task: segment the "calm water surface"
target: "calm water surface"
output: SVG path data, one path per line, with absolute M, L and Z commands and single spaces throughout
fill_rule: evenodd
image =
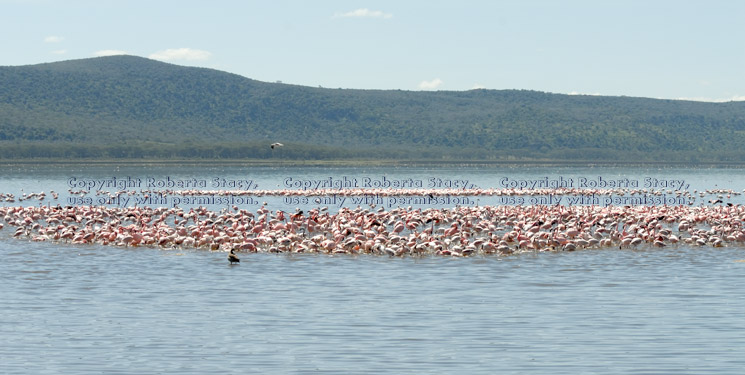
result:
M 436 258 L 393 258 L 373 256 L 243 254 L 240 265 L 229 266 L 223 253 L 38 243 L 13 239 L 8 228 L 0 230 L 0 359 L 0 374 L 270 373 L 507 374 L 742 374 L 745 363 L 745 247 L 693 248 L 684 246 L 630 250 L 591 250 L 566 253 L 523 254 L 509 257 Z M 322 178 L 326 175 L 459 176 L 484 184 L 494 184 L 494 176 L 517 178 L 566 175 L 670 176 L 690 180 L 693 187 L 717 186 L 741 190 L 745 186 L 738 170 L 673 170 L 479 169 L 454 170 L 421 169 L 397 170 L 260 169 L 248 171 L 265 185 L 281 183 L 286 177 Z M 246 170 L 235 167 L 194 171 L 163 169 L 113 171 L 104 167 L 72 169 L 31 167 L 1 173 L 2 191 L 39 191 L 41 186 L 54 186 L 64 192 L 67 178 L 77 175 L 99 176 L 148 175 L 246 176 Z

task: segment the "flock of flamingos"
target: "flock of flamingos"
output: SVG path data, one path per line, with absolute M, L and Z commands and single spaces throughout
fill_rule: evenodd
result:
M 43 192 L 17 196 L 0 192 L 0 237 L 4 228 L 18 238 L 76 244 L 96 244 L 126 247 L 144 246 L 168 249 L 203 249 L 226 252 L 231 263 L 240 261 L 235 253 L 285 253 L 372 254 L 401 257 L 408 256 L 437 255 L 441 256 L 504 255 L 523 252 L 570 251 L 585 249 L 664 247 L 683 243 L 689 246 L 745 246 L 745 205 L 727 202 L 740 193 L 730 190 L 710 190 L 698 192 L 611 190 L 544 189 L 533 191 L 493 190 L 465 192 L 474 195 L 602 195 L 669 194 L 691 198 L 689 204 L 671 205 L 473 205 L 442 208 L 386 208 L 373 204 L 363 207 L 342 207 L 334 211 L 322 206 L 304 210 L 273 210 L 265 203 L 253 212 L 235 206 L 216 211 L 201 207 L 114 207 L 57 204 L 58 193 L 51 192 L 53 198 L 48 200 Z M 442 189 L 418 190 L 334 191 L 335 194 L 401 194 L 433 197 L 449 193 Z M 253 195 L 317 195 L 321 192 L 277 190 L 273 191 L 253 191 Z M 161 193 L 173 195 L 194 195 L 196 191 L 166 191 Z M 95 193 L 112 195 L 132 193 L 120 191 Z M 215 194 L 235 194 L 221 190 Z M 71 191 L 71 195 L 89 192 Z

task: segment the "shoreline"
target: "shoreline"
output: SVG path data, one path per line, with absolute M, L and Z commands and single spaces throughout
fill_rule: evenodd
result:
M 599 166 L 606 167 L 621 166 L 625 167 L 636 166 L 683 167 L 734 168 L 745 168 L 745 162 L 688 162 L 632 161 L 548 160 L 422 160 L 417 159 L 403 160 L 382 160 L 368 159 L 364 160 L 348 159 L 326 160 L 278 160 L 256 159 L 103 159 L 76 159 L 72 160 L 48 159 L 22 159 L 4 160 L 0 159 L 0 166 L 55 164 L 54 165 L 190 165 L 196 166 L 209 165 L 240 165 L 266 167 L 276 166 L 280 167 L 304 166 L 313 167 L 350 167 L 373 166 L 412 167 L 430 166 L 434 167 L 447 166 L 502 166 L 517 167 L 524 166 L 539 167 L 543 166 L 552 167 L 590 167 Z

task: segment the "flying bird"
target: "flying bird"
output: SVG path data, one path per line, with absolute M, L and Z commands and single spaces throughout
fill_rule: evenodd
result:
M 270 145 L 270 146 L 273 150 L 276 147 L 280 147 L 285 146 L 281 143 L 277 142 Z

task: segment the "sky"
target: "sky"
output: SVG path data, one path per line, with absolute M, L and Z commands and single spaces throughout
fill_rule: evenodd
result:
M 235 1 L 149 0 L 0 0 L 0 66 L 16 66 L 118 54 L 136 55 L 180 65 L 217 69 L 262 81 L 331 88 L 423 90 L 520 89 L 570 94 L 626 96 L 707 101 L 745 101 L 745 1 L 733 0 L 568 0 L 564 1 L 514 0 L 471 1 L 467 0 L 324 1 L 254 0 Z

